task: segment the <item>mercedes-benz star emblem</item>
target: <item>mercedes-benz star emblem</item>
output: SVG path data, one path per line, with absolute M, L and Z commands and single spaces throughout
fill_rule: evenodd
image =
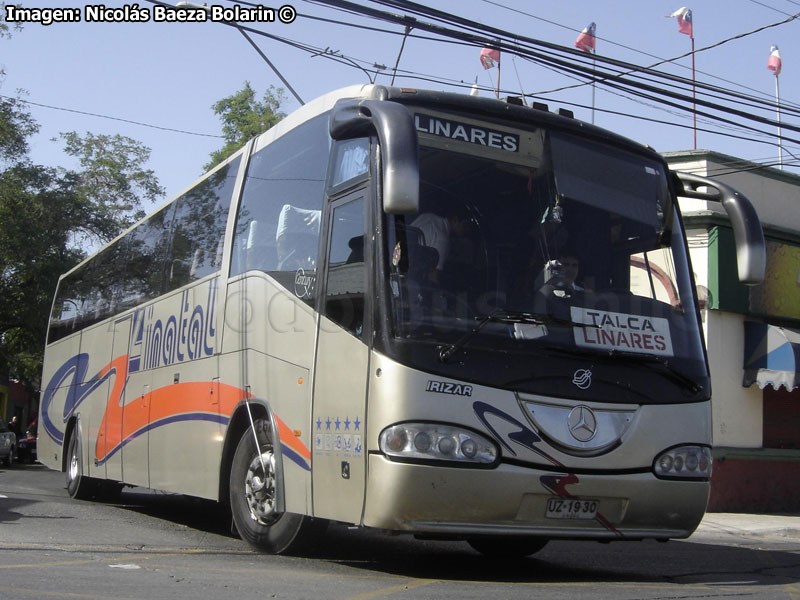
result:
M 568 414 L 568 428 L 572 436 L 579 442 L 588 442 L 594 437 L 597 431 L 597 420 L 592 410 L 585 406 L 577 406 Z

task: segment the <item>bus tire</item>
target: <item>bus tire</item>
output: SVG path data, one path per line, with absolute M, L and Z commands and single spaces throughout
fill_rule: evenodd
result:
M 66 468 L 66 488 L 71 498 L 87 500 L 92 498 L 94 494 L 96 486 L 94 480 L 84 475 L 80 438 L 77 431 L 73 431 L 69 441 Z
M 230 472 L 229 499 L 234 525 L 240 537 L 256 549 L 270 554 L 303 553 L 311 549 L 311 544 L 324 528 L 324 521 L 295 513 L 278 512 L 277 505 L 279 495 L 275 456 L 267 419 L 259 419 L 254 422 L 259 435 L 261 455 L 257 451 L 251 427 L 245 430 L 236 448 Z M 267 471 L 265 476 L 262 465 L 262 458 Z
M 517 537 L 509 536 L 499 537 L 489 536 L 487 537 L 478 537 L 467 540 L 468 544 L 474 549 L 484 555 L 494 558 L 517 558 L 529 556 L 534 554 L 541 550 L 550 541 L 546 538 L 536 537 Z

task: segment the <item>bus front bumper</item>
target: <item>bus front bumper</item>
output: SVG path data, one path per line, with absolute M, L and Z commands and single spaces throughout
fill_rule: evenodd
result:
M 372 454 L 369 458 L 369 471 L 363 526 L 434 536 L 465 538 L 481 535 L 516 535 L 568 539 L 622 540 L 686 538 L 695 530 L 703 516 L 711 484 L 707 481 L 661 480 L 651 473 L 589 475 L 553 472 L 503 463 L 494 469 L 478 469 L 393 462 L 382 455 Z M 596 513 L 552 515 L 552 499 L 596 501 Z

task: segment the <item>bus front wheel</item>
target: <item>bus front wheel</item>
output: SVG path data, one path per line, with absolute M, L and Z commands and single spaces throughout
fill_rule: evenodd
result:
M 258 550 L 274 554 L 287 553 L 301 553 L 308 550 L 311 543 L 324 526 L 324 521 L 297 514 L 278 511 L 279 481 L 268 419 L 257 419 L 254 427 L 258 434 L 260 448 L 257 452 L 252 428 L 246 429 L 236 448 L 230 472 L 229 499 L 233 520 L 240 537 Z

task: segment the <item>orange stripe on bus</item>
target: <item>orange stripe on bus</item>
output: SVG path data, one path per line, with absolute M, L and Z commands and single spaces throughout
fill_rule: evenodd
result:
M 96 445 L 96 457 L 98 461 L 103 461 L 126 441 L 160 421 L 165 421 L 175 416 L 201 413 L 214 414 L 230 417 L 238 403 L 246 397 L 254 397 L 245 391 L 232 385 L 216 382 L 186 382 L 165 386 L 142 395 L 122 406 L 121 401 L 127 380 L 128 356 L 124 355 L 115 359 L 100 371 L 100 377 L 112 369 L 116 370 L 114 382 L 100 427 Z M 279 440 L 309 461 L 312 453 L 294 434 L 292 429 L 276 415 Z

